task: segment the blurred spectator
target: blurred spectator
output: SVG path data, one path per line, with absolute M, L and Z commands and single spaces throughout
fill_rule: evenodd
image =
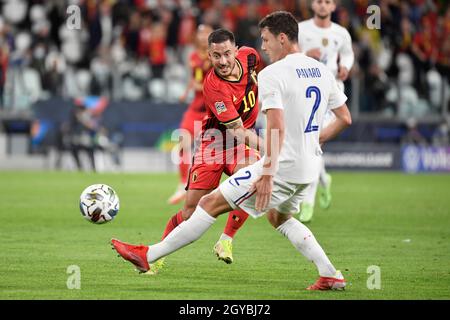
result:
M 166 30 L 163 23 L 155 23 L 152 29 L 152 34 L 151 39 L 149 43 L 149 57 L 152 69 L 153 78 L 159 79 L 163 78 L 163 73 L 167 62 L 166 43 L 166 36 L 167 38 Z
M 71 115 L 68 123 L 64 123 L 61 129 L 62 131 L 60 141 L 64 144 L 60 147 L 64 150 L 70 150 L 77 167 L 80 172 L 83 168 L 80 158 L 80 152 L 84 151 L 88 156 L 92 171 L 96 172 L 95 157 L 94 153 L 95 151 L 95 136 L 99 128 L 99 124 L 97 120 L 83 104 L 76 104 L 72 109 Z M 58 157 L 57 164 L 57 168 L 61 165 L 60 161 L 61 157 Z
M 123 33 L 123 37 L 125 44 L 126 42 L 126 47 L 128 55 L 132 58 L 136 58 L 138 51 L 140 38 L 141 22 L 141 14 L 137 11 L 133 11 L 130 16 L 130 20 L 128 25 L 124 28 Z
M 150 43 L 152 36 L 152 18 L 150 12 L 146 12 L 142 14 L 142 18 L 141 27 L 139 34 L 138 51 L 138 56 L 141 57 L 148 57 L 150 45 Z
M 258 25 L 260 18 L 257 12 L 257 6 L 255 2 L 250 2 L 245 8 L 244 15 L 245 19 L 241 19 L 237 22 L 237 26 L 235 34 L 236 36 L 238 46 L 249 46 L 255 48 L 257 47 L 257 43 L 260 37 Z
M 87 7 L 88 11 L 89 33 L 90 34 L 89 41 L 89 46 L 90 52 L 95 52 L 98 46 L 108 46 L 111 44 L 113 37 L 113 28 L 111 0 L 102 0 L 98 6 L 89 4 L 93 2 L 88 1 L 88 5 Z
M 295 2 L 295 4 L 296 8 L 294 13 L 296 17 L 299 22 L 310 19 L 312 16 L 311 11 L 309 5 L 309 1 L 307 0 L 299 0 Z M 340 21 L 341 26 L 342 25 L 342 21 Z
M 359 69 L 363 71 L 362 75 L 362 87 L 360 99 L 361 110 L 368 112 L 379 112 L 383 110 L 385 106 L 384 99 L 384 93 L 388 85 L 386 76 L 377 62 L 377 56 L 379 56 L 382 47 L 379 44 L 379 32 L 376 30 L 369 30 L 364 26 L 357 30 L 360 41 L 355 51 L 357 60 L 360 68 Z
M 0 7 L 0 101 L 3 96 L 9 101 L 2 104 L 26 100 L 30 102 L 27 85 L 20 81 L 26 73 L 34 79 L 36 70 L 44 92 L 72 99 L 80 94 L 74 83 L 79 70 L 89 70 L 92 80 L 89 84 L 88 93 L 105 94 L 114 99 L 140 99 L 151 96 L 154 86 L 166 88 L 161 99 L 176 100 L 168 83 L 171 66 L 182 63 L 185 69 L 184 83 L 188 82 L 188 57 L 193 48 L 193 33 L 199 23 L 235 30 L 238 44 L 260 47 L 257 23 L 265 15 L 276 10 L 289 10 L 300 20 L 310 19 L 309 0 L 167 0 L 55 0 L 41 1 L 7 0 Z M 414 116 L 425 107 L 428 114 L 442 114 L 442 107 L 449 106 L 448 88 L 450 69 L 450 8 L 446 0 L 412 0 L 408 1 L 392 0 L 336 0 L 338 7 L 332 18 L 348 29 L 351 35 L 357 59 L 352 78 L 359 92 L 347 92 L 362 112 L 385 114 L 407 117 Z M 67 15 L 66 11 L 68 4 L 77 4 L 81 10 L 81 30 L 70 30 L 66 25 Z M 386 92 L 390 87 L 398 91 L 395 95 L 417 99 L 420 107 L 402 115 L 400 111 L 405 109 L 402 99 L 386 101 Z M 381 9 L 381 29 L 371 29 L 367 28 L 367 7 L 376 3 Z M 413 77 L 412 83 L 406 71 L 399 68 L 397 61 L 398 56 L 403 56 L 401 60 L 412 59 L 411 70 Z M 345 86 L 356 90 L 353 86 Z
M 96 56 L 92 59 L 90 67 L 91 73 L 93 76 L 93 81 L 91 87 L 91 93 L 96 95 L 111 96 L 112 84 L 112 70 L 114 69 L 111 54 L 110 47 L 106 45 L 99 45 Z
M 69 119 L 60 126 L 57 138 L 57 142 L 58 154 L 56 162 L 56 168 L 62 168 L 62 155 L 64 151 L 70 151 L 77 166 L 78 170 L 83 170 L 83 166 L 80 157 L 80 152 L 85 152 L 89 158 L 90 166 L 93 172 L 97 170 L 97 166 L 95 158 L 95 152 L 104 148 L 109 148 L 110 144 L 107 138 L 105 129 L 101 125 L 101 116 L 109 103 L 107 99 L 103 97 L 89 96 L 75 99 L 70 115 Z
M 426 91 L 426 83 L 425 74 L 430 69 L 432 64 L 436 61 L 438 53 L 438 39 L 434 23 L 432 20 L 431 16 L 423 16 L 421 20 L 421 26 L 419 31 L 414 36 L 411 49 L 415 60 L 416 72 L 415 85 L 420 94 L 424 95 Z

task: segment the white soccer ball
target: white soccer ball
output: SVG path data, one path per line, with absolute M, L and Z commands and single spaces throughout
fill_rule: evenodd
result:
M 119 210 L 119 199 L 117 193 L 109 186 L 105 184 L 95 184 L 89 186 L 81 193 L 79 207 L 80 205 L 80 211 L 84 218 L 93 223 L 98 224 L 102 224 L 114 219 Z

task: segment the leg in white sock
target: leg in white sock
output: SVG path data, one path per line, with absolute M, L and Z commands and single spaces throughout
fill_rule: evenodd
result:
M 154 245 L 149 246 L 149 249 L 147 253 L 147 260 L 151 263 L 197 240 L 209 229 L 216 220 L 216 219 L 212 217 L 198 205 L 197 208 L 189 219 L 178 226 L 162 241 Z
M 318 270 L 320 276 L 327 277 L 334 277 L 336 270 L 315 238 L 311 231 L 307 227 L 297 220 L 293 218 L 290 218 L 278 227 L 277 230 L 289 239 L 289 240 L 299 252 L 303 254 L 306 258 L 314 263 Z

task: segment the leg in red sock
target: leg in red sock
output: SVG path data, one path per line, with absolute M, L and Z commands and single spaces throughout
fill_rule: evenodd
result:
M 184 200 L 186 196 L 186 192 L 185 188 L 189 177 L 189 171 L 191 164 L 192 157 L 190 148 L 191 148 L 190 144 L 186 144 L 184 137 L 180 145 L 179 160 L 180 160 L 179 165 L 179 175 L 180 181 L 174 194 L 168 199 L 168 203 L 174 205 Z M 190 143 L 191 139 L 188 139 L 187 143 Z
M 184 185 L 185 186 L 187 182 L 189 173 L 191 158 L 190 154 L 191 154 L 189 150 L 184 150 L 183 148 L 180 152 L 180 162 L 179 167 L 180 183 Z
M 182 215 L 182 210 L 180 210 L 177 214 L 173 215 L 169 220 L 164 231 L 162 238 L 162 240 L 180 224 L 184 221 Z
M 230 238 L 234 238 L 234 237 L 236 233 L 241 227 L 247 219 L 248 218 L 248 214 L 241 210 L 234 210 L 229 213 L 228 219 L 223 233 L 230 237 Z
M 219 260 L 221 260 L 228 264 L 233 263 L 232 248 L 232 240 L 236 233 L 242 226 L 248 217 L 248 214 L 241 210 L 235 210 L 230 212 L 228 218 L 227 223 L 223 232 L 219 240 L 215 245 L 213 250 Z

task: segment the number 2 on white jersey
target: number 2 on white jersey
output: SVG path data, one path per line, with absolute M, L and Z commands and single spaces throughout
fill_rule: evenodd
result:
M 311 99 L 311 95 L 314 91 L 315 95 L 315 101 L 309 120 L 306 128 L 304 132 L 307 133 L 318 131 L 319 126 L 317 125 L 312 125 L 312 124 L 315 114 L 319 107 L 321 100 L 321 93 L 318 87 L 314 86 L 311 86 L 307 88 L 306 93 L 306 97 Z

